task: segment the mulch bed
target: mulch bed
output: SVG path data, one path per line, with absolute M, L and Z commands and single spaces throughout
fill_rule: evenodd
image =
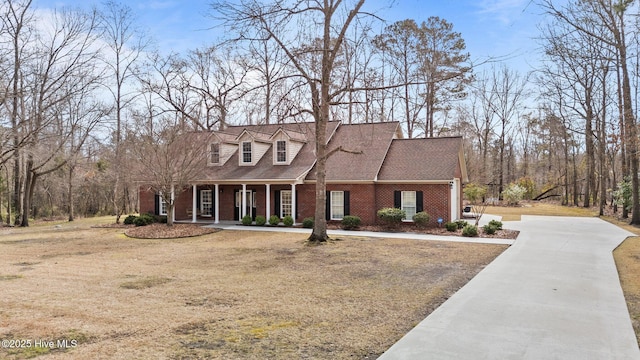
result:
M 124 233 L 129 237 L 147 239 L 161 239 L 176 238 L 191 237 L 214 233 L 221 229 L 205 227 L 197 224 L 175 224 L 172 226 L 157 223 L 145 226 L 136 227 L 129 225 L 122 225 L 129 228 Z
M 444 236 L 462 236 L 462 230 L 460 229 L 453 232 L 447 231 L 444 227 L 440 228 L 439 227 L 417 228 L 413 223 L 403 223 L 397 230 L 391 231 L 383 226 L 375 225 L 359 226 L 355 231 L 390 232 L 398 232 L 407 233 L 426 234 Z M 478 237 L 487 238 L 516 239 L 519 234 L 519 231 L 505 229 L 496 231 L 496 233 L 490 235 L 483 232 L 482 227 L 478 227 Z M 341 224 L 338 222 L 327 223 L 327 228 L 336 230 L 341 229 Z

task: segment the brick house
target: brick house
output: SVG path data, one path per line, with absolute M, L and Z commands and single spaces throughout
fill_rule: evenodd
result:
M 460 218 L 462 203 L 462 184 L 468 181 L 461 137 L 452 137 L 417 139 L 403 139 L 399 122 L 348 125 L 331 121 L 327 127 L 328 151 L 340 148 L 328 159 L 326 169 L 326 206 L 327 220 L 338 221 L 345 215 L 358 215 L 364 224 L 376 223 L 376 210 L 387 207 L 397 207 L 406 210 L 408 222 L 414 213 L 424 211 L 430 214 L 434 226 L 440 217 L 444 222 Z M 223 131 L 215 131 L 208 145 L 209 159 L 202 178 L 197 180 L 175 200 L 175 221 L 218 221 L 238 220 L 247 215 L 279 216 L 294 215 L 295 221 L 314 216 L 315 202 L 315 129 L 313 123 L 230 126 Z M 142 186 L 140 190 L 140 213 L 166 214 L 165 205 L 159 196 Z

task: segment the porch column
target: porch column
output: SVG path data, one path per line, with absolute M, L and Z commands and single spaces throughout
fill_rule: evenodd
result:
M 294 182 L 291 186 L 291 209 L 292 217 L 294 221 L 294 225 L 296 222 L 296 185 Z
M 219 184 L 215 184 L 215 188 L 214 205 L 214 223 L 217 224 L 219 223 Z
M 241 197 L 242 201 L 241 208 L 241 213 L 240 220 L 246 216 L 246 200 L 247 202 L 246 195 L 246 184 L 242 184 L 242 193 Z
M 171 202 L 173 205 L 172 217 L 172 221 L 175 222 L 175 214 L 176 210 L 175 201 L 175 189 L 173 184 L 172 183 L 171 190 Z
M 270 184 L 266 184 L 266 200 L 265 204 L 266 208 L 266 219 L 268 220 L 270 217 L 271 216 L 270 211 Z
M 192 187 L 193 194 L 192 197 L 192 223 L 196 223 L 197 219 L 197 186 L 195 183 Z

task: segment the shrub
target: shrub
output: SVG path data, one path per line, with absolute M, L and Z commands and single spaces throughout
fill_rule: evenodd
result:
M 415 214 L 412 219 L 416 225 L 417 226 L 422 228 L 427 226 L 430 220 L 430 215 L 423 211 Z
M 496 220 L 492 220 L 487 224 L 496 228 L 496 230 L 502 230 L 503 225 L 501 221 Z
M 269 223 L 270 225 L 275 226 L 279 224 L 280 222 L 280 218 L 276 215 L 271 215 L 269 219 Z
M 397 208 L 385 208 L 378 210 L 377 215 L 380 220 L 389 228 L 397 228 L 401 223 L 404 218 L 406 218 L 406 213 L 404 210 Z
M 448 222 L 444 224 L 447 231 L 452 232 L 456 231 L 458 228 L 458 227 L 457 223 L 453 222 Z
M 134 224 L 134 220 L 138 217 L 135 215 L 129 215 L 124 219 L 123 223 L 126 225 L 129 225 Z
M 255 221 L 256 225 L 260 226 L 264 226 L 266 223 L 266 217 L 261 215 L 257 215 Z
M 251 225 L 253 221 L 251 215 L 245 215 L 241 220 L 242 224 L 246 226 Z
M 525 191 L 523 195 L 523 198 L 529 200 L 533 199 L 534 195 L 536 189 L 534 180 L 532 178 L 526 177 L 520 177 L 516 182 L 516 184 L 523 188 Z
M 355 228 L 359 227 L 361 223 L 361 219 L 357 216 L 345 215 L 347 216 L 344 216 L 341 223 L 342 225 L 342 229 L 347 230 L 355 229 Z
M 503 199 L 510 205 L 517 205 L 523 198 L 527 190 L 523 187 L 517 184 L 511 183 L 502 193 Z
M 154 221 L 155 222 L 165 224 L 166 224 L 168 220 L 166 215 L 155 215 L 154 217 L 153 215 Z
M 453 223 L 455 223 L 457 227 L 457 229 L 462 229 L 467 225 L 468 225 L 467 221 L 463 220 L 457 220 Z
M 288 215 L 283 218 L 283 224 L 288 227 L 291 227 L 294 223 L 294 221 L 292 217 Z
M 485 196 L 487 192 L 487 188 L 483 186 L 474 183 L 470 183 L 465 185 L 463 191 L 464 197 L 469 201 L 474 204 L 481 200 Z
M 274 226 L 280 224 L 280 217 L 277 215 L 272 215 L 270 216 L 269 217 L 269 225 Z
M 127 220 L 131 221 L 132 224 L 136 226 L 145 226 L 151 224 L 152 224 L 157 221 L 156 220 L 155 216 L 150 214 L 143 214 L 139 216 L 129 215 L 125 220 L 125 225 Z M 131 216 L 133 216 L 133 219 L 130 219 Z
M 483 226 L 483 232 L 486 234 L 491 235 L 496 233 L 497 229 L 495 226 L 489 224 Z
M 462 235 L 466 237 L 474 237 L 478 236 L 478 230 L 476 226 L 469 224 L 467 224 L 462 230 Z
M 153 223 L 157 221 L 156 220 L 154 216 L 150 214 L 141 214 L 138 218 L 143 220 L 140 221 L 144 222 L 144 225 L 148 225 Z
M 148 225 L 148 224 L 142 216 L 138 217 L 137 217 L 133 220 L 133 224 L 136 226 L 144 226 Z
M 302 225 L 305 228 L 313 228 L 314 224 L 314 218 L 310 217 L 308 217 L 303 220 Z

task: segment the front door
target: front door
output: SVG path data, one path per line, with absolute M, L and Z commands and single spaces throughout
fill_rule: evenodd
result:
M 251 190 L 246 190 L 246 201 L 245 214 L 249 215 L 253 218 L 255 218 L 255 192 Z M 242 217 L 242 190 L 236 190 L 235 195 L 235 217 L 234 215 L 235 220 L 240 220 Z

